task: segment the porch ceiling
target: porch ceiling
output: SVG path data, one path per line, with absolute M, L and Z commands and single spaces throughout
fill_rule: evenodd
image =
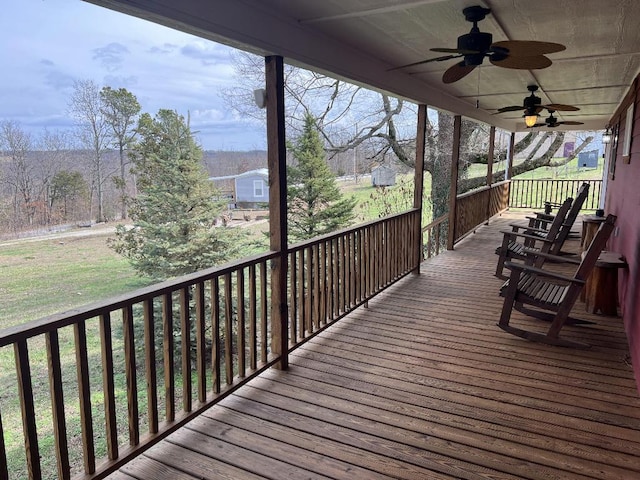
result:
M 94 3 L 130 13 L 223 43 L 234 45 L 257 53 L 283 55 L 287 62 L 326 72 L 412 100 L 480 120 L 513 131 L 525 129 L 520 111 L 495 115 L 497 108 L 521 104 L 527 93 L 526 85 L 537 84 L 543 103 L 561 103 L 581 107 L 579 112 L 556 112 L 559 119 L 585 122 L 578 129 L 600 129 L 604 127 L 627 92 L 640 67 L 640 31 L 636 28 L 640 15 L 640 2 L 625 0 L 545 0 L 527 1 L 501 0 L 329 0 L 318 1 L 269 0 L 87 0 Z M 468 32 L 472 24 L 465 21 L 461 11 L 468 5 L 481 5 L 491 8 L 492 13 L 479 24 L 480 30 L 492 33 L 494 42 L 502 40 L 532 40 L 558 42 L 567 47 L 565 51 L 548 55 L 554 62 L 550 68 L 539 70 L 515 70 L 495 67 L 487 62 L 459 82 L 447 85 L 441 82 L 442 73 L 457 60 L 439 62 L 393 71 L 388 69 L 442 55 L 428 50 L 434 47 L 454 47 L 458 36 Z

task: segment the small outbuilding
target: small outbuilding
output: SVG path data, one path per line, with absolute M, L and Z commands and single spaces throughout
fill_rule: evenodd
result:
M 381 165 L 372 169 L 371 174 L 371 178 L 372 186 L 376 187 L 379 186 L 390 186 L 395 185 L 396 179 L 396 174 L 395 170 L 391 167 L 386 165 Z
M 263 168 L 245 172 L 237 175 L 233 175 L 218 177 L 210 177 L 209 180 L 213 182 L 226 198 L 231 198 L 233 203 L 229 205 L 229 208 L 235 208 L 250 209 L 261 208 L 269 202 L 268 176 L 268 169 Z M 233 191 L 229 192 L 228 188 L 231 181 Z
M 258 208 L 269 202 L 268 175 L 268 169 L 263 168 L 245 172 L 235 177 L 235 199 L 237 208 Z

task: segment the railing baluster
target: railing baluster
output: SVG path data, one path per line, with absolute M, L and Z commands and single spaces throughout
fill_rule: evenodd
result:
M 167 423 L 175 421 L 175 381 L 174 358 L 173 316 L 173 302 L 172 293 L 165 293 L 163 296 L 162 310 L 163 324 L 163 346 L 164 368 L 165 406 L 165 414 Z
M 108 458 L 112 460 L 118 458 L 118 451 L 117 428 L 115 398 L 112 335 L 110 314 L 107 312 L 100 316 L 100 333 L 102 352 L 102 374 L 105 416 Z
M 35 409 L 33 395 L 33 389 L 30 368 L 28 348 L 26 339 L 20 339 L 14 345 L 14 350 L 18 384 L 18 392 L 22 416 L 25 449 L 28 473 L 30 479 L 40 480 L 42 476 L 37 432 L 35 418 Z
M 153 298 L 148 298 L 143 303 L 144 341 L 145 339 L 145 370 L 147 390 L 149 433 L 154 434 L 158 432 L 159 421 L 158 416 L 157 374 L 156 363 L 156 354 L 155 350 L 156 346 Z
M 220 359 L 220 310 L 219 277 L 215 276 L 211 283 L 211 314 L 212 336 L 212 385 L 214 393 L 219 393 L 221 388 Z
M 327 242 L 323 242 L 318 245 L 319 249 L 319 263 L 318 274 L 320 281 L 318 284 L 318 292 L 321 294 L 317 297 L 320 303 L 320 312 L 318 316 L 320 325 L 327 325 Z
M 86 326 L 84 322 L 79 322 L 74 324 L 74 337 L 75 349 L 80 413 L 82 436 L 83 455 L 84 469 L 86 474 L 91 474 L 95 472 L 95 453 L 92 416 L 90 384 L 89 381 L 89 371 L 87 353 Z
M 298 311 L 298 323 L 299 321 L 298 330 L 299 338 L 304 339 L 306 335 L 306 323 L 307 311 L 306 304 L 305 281 L 305 250 L 301 248 L 298 252 L 298 271 L 297 275 L 298 279 L 298 298 L 297 302 L 299 306 Z
M 305 311 L 306 315 L 305 322 L 305 336 L 314 331 L 313 326 L 313 313 L 312 309 L 313 293 L 313 283 L 312 279 L 313 271 L 313 254 L 312 247 L 308 247 L 306 254 L 306 269 L 305 273 L 306 279 Z
M 335 318 L 334 311 L 334 286 L 333 282 L 334 268 L 334 262 L 333 239 L 329 239 L 326 243 L 327 259 L 326 281 L 327 311 L 327 318 L 331 321 Z
M 203 404 L 206 400 L 207 383 L 206 354 L 205 327 L 206 320 L 205 317 L 205 291 L 204 282 L 198 282 L 195 286 L 196 343 L 196 364 L 198 392 L 198 401 Z
M 297 289 L 297 253 L 292 251 L 289 255 L 289 280 L 290 284 L 289 289 L 290 298 L 289 315 L 289 324 L 290 332 L 289 337 L 291 342 L 295 344 L 299 340 L 298 333 L 297 322 L 298 312 Z
M 125 373 L 127 388 L 128 421 L 129 431 L 129 444 L 132 446 L 138 445 L 140 440 L 138 397 L 135 346 L 135 341 L 133 313 L 132 305 L 128 304 L 123 310 L 124 351 L 125 357 Z
M 260 295 L 261 313 L 261 323 L 260 327 L 261 337 L 261 361 L 266 364 L 268 357 L 268 319 L 267 296 L 268 287 L 267 282 L 267 262 L 260 262 L 260 287 L 261 291 Z
M 238 356 L 238 376 L 243 379 L 246 375 L 246 368 L 245 364 L 246 350 L 246 335 L 245 306 L 244 302 L 245 298 L 245 287 L 244 270 L 240 269 L 236 272 L 237 278 L 236 288 L 237 302 L 237 334 Z
M 313 252 L 312 265 L 312 276 L 311 276 L 313 284 L 312 292 L 313 318 L 313 326 L 316 331 L 319 329 L 321 324 L 320 320 L 320 289 L 319 278 L 320 274 L 319 259 L 319 245 L 317 244 L 312 247 L 311 251 Z
M 191 360 L 191 338 L 190 307 L 190 291 L 189 287 L 185 287 L 180 290 L 179 300 L 180 298 L 181 351 L 182 391 L 182 408 L 184 412 L 190 412 L 192 409 L 192 383 Z
M 253 264 L 249 266 L 249 363 L 250 369 L 255 370 L 257 367 L 257 307 L 256 284 L 256 272 L 255 265 Z M 295 339 L 295 335 L 291 338 Z
M 224 295 L 225 307 L 225 361 L 226 383 L 227 385 L 231 385 L 233 381 L 233 372 L 234 368 L 233 361 L 233 331 L 232 327 L 233 319 L 232 288 L 231 274 L 227 273 L 224 277 L 225 289 Z
M 70 468 L 66 426 L 64 396 L 63 390 L 59 343 L 58 330 L 48 332 L 45 336 L 46 342 L 47 354 L 52 410 L 53 429 L 57 462 L 58 478 L 62 480 L 68 480 L 70 477 Z
M 331 255 L 332 259 L 331 272 L 331 288 L 332 318 L 338 318 L 340 314 L 340 257 L 339 240 L 337 237 L 331 239 Z

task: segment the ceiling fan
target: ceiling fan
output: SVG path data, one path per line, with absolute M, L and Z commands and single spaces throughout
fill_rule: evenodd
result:
M 552 128 L 556 127 L 560 125 L 582 125 L 584 122 L 574 121 L 558 121 L 558 118 L 554 116 L 555 110 L 548 108 L 550 116 L 545 119 L 544 123 L 537 123 L 532 126 L 532 128 L 541 127 L 548 127 Z
M 515 105 L 499 108 L 496 113 L 501 113 L 524 110 L 526 115 L 536 115 L 544 109 L 548 109 L 550 111 L 576 111 L 580 110 L 579 108 L 574 106 L 561 104 L 542 104 L 542 99 L 534 94 L 540 88 L 536 85 L 530 85 L 526 87 L 531 93 L 530 95 L 524 98 L 522 105 Z
M 471 6 L 464 9 L 462 13 L 467 21 L 473 23 L 471 30 L 468 34 L 461 35 L 457 40 L 457 48 L 432 48 L 431 51 L 449 53 L 448 55 L 425 60 L 394 68 L 392 70 L 410 67 L 434 61 L 443 61 L 462 57 L 464 59 L 446 70 L 442 78 L 443 82 L 447 84 L 458 81 L 470 73 L 478 66 L 482 64 L 486 56 L 493 65 L 501 67 L 515 69 L 542 69 L 550 66 L 552 62 L 545 54 L 553 53 L 565 50 L 565 46 L 557 43 L 533 41 L 502 41 L 493 43 L 492 33 L 480 32 L 477 23 L 485 18 L 492 10 L 479 6 Z

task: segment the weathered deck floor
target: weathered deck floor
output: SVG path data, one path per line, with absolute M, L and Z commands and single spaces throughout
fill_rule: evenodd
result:
M 584 305 L 578 302 L 575 313 L 597 321 L 595 325 L 563 328 L 563 335 L 593 344 L 591 350 L 576 350 L 531 343 L 505 333 L 495 326 L 503 302 L 497 293 L 501 282 L 492 276 L 497 258 L 492 252 L 499 241 L 498 232 L 508 221 L 501 218 L 460 244 L 457 248 L 423 264 L 421 276 L 409 276 L 370 303 L 339 322 L 293 353 L 289 372 L 267 372 L 120 470 L 113 478 L 154 480 L 231 479 L 463 479 L 640 479 L 640 401 L 626 357 L 627 349 L 621 319 L 584 314 Z M 513 323 L 535 328 L 540 324 L 514 312 Z

